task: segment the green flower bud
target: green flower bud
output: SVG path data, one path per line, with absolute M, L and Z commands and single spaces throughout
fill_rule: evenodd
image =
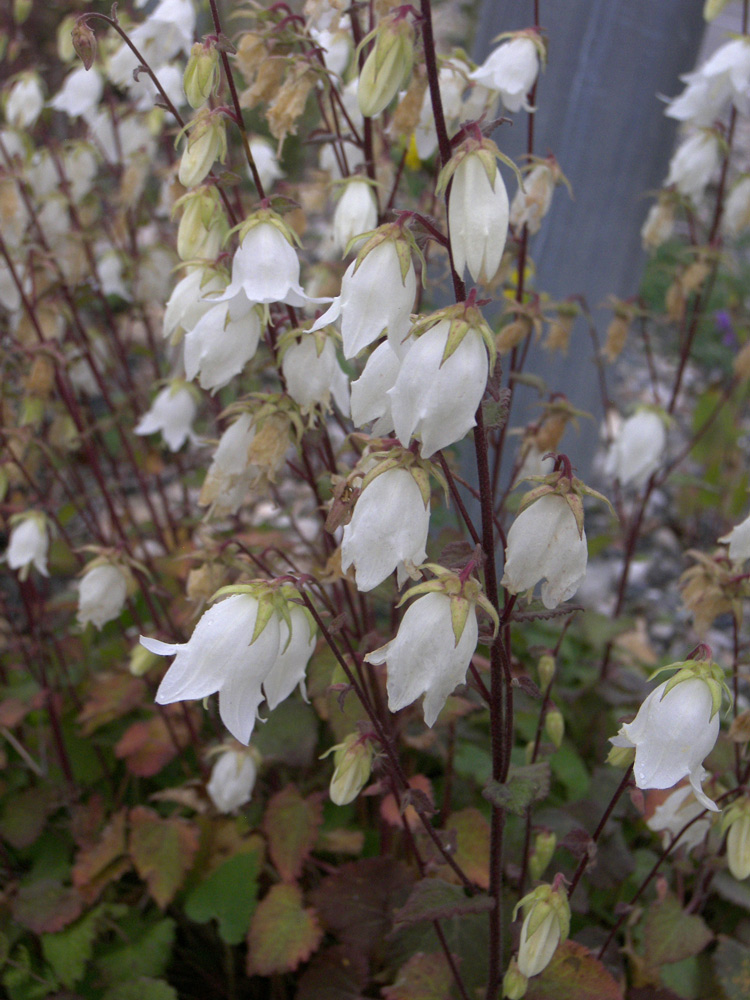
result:
M 321 756 L 325 757 L 333 751 L 335 768 L 330 785 L 330 798 L 337 805 L 346 805 L 355 799 L 369 779 L 374 751 L 372 745 L 368 739 L 355 732 L 347 735 L 342 743 L 333 747 Z
M 561 712 L 557 708 L 547 711 L 545 718 L 545 730 L 548 736 L 558 750 L 561 746 L 565 730 L 565 726 L 564 719 Z
M 205 110 L 198 113 L 188 127 L 189 137 L 181 159 L 178 176 L 179 182 L 186 188 L 195 187 L 203 181 L 211 170 L 216 160 L 223 163 L 227 153 L 226 124 L 222 114 Z
M 552 683 L 556 673 L 556 664 L 555 657 L 550 654 L 543 654 L 539 660 L 537 668 L 541 688 L 544 690 Z
M 195 43 L 192 48 L 190 57 L 185 70 L 183 85 L 188 102 L 194 109 L 198 110 L 208 101 L 211 94 L 217 87 L 220 73 L 219 54 L 214 46 Z
M 635 756 L 635 747 L 623 748 L 613 746 L 609 752 L 605 762 L 615 767 L 626 768 L 634 764 Z
M 382 112 L 408 80 L 411 73 L 414 56 L 413 28 L 407 19 L 398 15 L 384 19 L 376 30 L 376 41 L 365 62 L 360 75 L 358 89 L 358 102 L 361 113 L 366 117 L 372 117 Z
M 144 675 L 154 666 L 159 662 L 159 656 L 151 652 L 142 645 L 136 645 L 131 651 L 129 660 L 128 669 L 133 676 L 140 677 Z
M 528 984 L 528 978 L 520 972 L 515 956 L 511 961 L 503 980 L 503 996 L 509 1000 L 520 1000 L 525 994 Z
M 750 875 L 750 799 L 740 799 L 729 808 L 723 821 L 723 828 L 728 830 L 726 849 L 727 862 L 731 873 L 739 882 L 745 879 Z
M 557 841 L 555 833 L 551 831 L 541 831 L 536 836 L 533 849 L 529 859 L 529 872 L 533 881 L 540 880 L 551 860 L 555 850 Z
M 542 972 L 550 962 L 560 942 L 566 940 L 569 932 L 570 912 L 567 895 L 564 889 L 557 888 L 558 876 L 553 885 L 544 884 L 525 896 L 514 908 L 513 917 L 515 919 L 519 907 L 523 909 L 524 916 L 517 959 L 519 971 L 529 978 Z

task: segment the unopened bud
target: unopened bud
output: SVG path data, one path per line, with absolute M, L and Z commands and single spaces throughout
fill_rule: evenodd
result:
M 526 317 L 521 317 L 503 327 L 496 336 L 495 341 L 496 347 L 499 353 L 506 353 L 521 344 L 531 331 L 532 327 L 531 320 Z
M 377 32 L 376 41 L 365 62 L 360 75 L 358 87 L 358 100 L 360 111 L 364 117 L 372 117 L 384 110 L 397 93 L 406 83 L 411 73 L 414 58 L 413 43 L 413 29 L 408 19 L 399 15 L 382 20 Z
M 190 188 L 195 187 L 203 181 L 211 170 L 215 161 L 224 162 L 227 151 L 226 126 L 223 115 L 206 110 L 198 113 L 189 127 L 189 136 L 180 163 L 178 178 L 183 187 Z
M 615 361 L 622 351 L 624 347 L 629 333 L 630 323 L 629 319 L 625 316 L 616 314 L 613 318 L 608 327 L 606 334 L 606 339 L 603 353 L 607 361 L 611 362 Z
M 90 69 L 95 60 L 97 52 L 97 43 L 95 34 L 84 18 L 76 21 L 71 33 L 72 43 L 76 53 L 82 61 L 85 69 Z
M 750 799 L 743 798 L 735 802 L 728 810 L 723 821 L 723 829 L 728 831 L 726 846 L 727 861 L 731 874 L 739 881 L 746 879 L 750 874 Z
M 330 785 L 330 798 L 337 805 L 346 805 L 355 799 L 369 779 L 374 752 L 371 742 L 357 733 L 349 733 L 342 743 L 331 748 L 323 757 L 333 752 L 335 768 Z
M 557 709 L 551 709 L 546 713 L 545 720 L 545 729 L 547 734 L 557 749 L 561 746 L 565 730 L 565 726 L 564 719 L 561 712 Z
M 184 196 L 179 203 L 183 209 L 177 236 L 177 251 L 181 261 L 192 260 L 199 258 L 214 260 L 218 254 L 228 228 L 217 190 L 212 187 L 201 187 Z
M 196 111 L 208 101 L 211 94 L 217 87 L 220 73 L 219 54 L 215 46 L 195 43 L 192 48 L 190 57 L 185 70 L 183 82 L 184 90 L 189 103 Z
M 30 14 L 32 7 L 32 0 L 14 0 L 13 11 L 15 24 L 20 25 L 24 23 Z
M 624 748 L 613 746 L 610 750 L 606 759 L 606 763 L 616 767 L 625 768 L 629 767 L 634 764 L 635 756 L 635 747 Z
M 557 886 L 558 876 L 553 885 L 544 884 L 525 896 L 516 906 L 513 913 L 514 920 L 520 906 L 523 910 L 524 916 L 517 959 L 519 972 L 529 978 L 542 972 L 550 962 L 560 942 L 566 940 L 569 932 L 570 912 L 567 895 L 564 889 Z
M 503 980 L 503 996 L 509 1000 L 521 1000 L 525 995 L 528 984 L 528 978 L 520 971 L 515 957 L 513 957 Z
M 160 661 L 159 656 L 151 652 L 141 645 L 137 645 L 131 650 L 128 667 L 129 671 L 133 676 L 140 677 L 144 675 L 154 666 Z
M 556 848 L 557 840 L 555 833 L 551 831 L 540 831 L 536 836 L 532 852 L 529 857 L 529 873 L 533 881 L 539 880 L 549 864 Z
M 556 670 L 556 662 L 554 656 L 550 654 L 543 654 L 540 658 L 537 667 L 540 684 L 542 690 L 546 690 L 552 682 L 555 676 Z

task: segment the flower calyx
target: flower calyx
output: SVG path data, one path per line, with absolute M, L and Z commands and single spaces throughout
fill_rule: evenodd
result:
M 523 189 L 523 180 L 521 172 L 515 163 L 506 155 L 502 153 L 494 142 L 483 135 L 478 123 L 473 122 L 463 126 L 466 137 L 456 149 L 451 158 L 440 171 L 436 187 L 436 195 L 440 196 L 444 194 L 455 172 L 462 161 L 468 156 L 474 156 L 478 157 L 486 173 L 489 184 L 493 188 L 497 169 L 497 159 L 513 170 L 521 188 Z
M 204 43 L 196 42 L 192 47 L 190 56 L 183 76 L 183 86 L 189 104 L 196 110 L 202 107 L 216 90 L 218 85 L 220 74 L 219 52 L 215 39 L 208 38 Z
M 237 231 L 240 245 L 251 230 L 262 224 L 269 224 L 275 227 L 284 237 L 291 246 L 301 247 L 301 241 L 294 229 L 285 222 L 279 213 L 272 208 L 264 207 L 255 211 L 242 222 L 230 229 L 227 235 L 227 239 Z
M 466 301 L 447 306 L 419 319 L 411 329 L 410 335 L 416 339 L 441 322 L 445 321 L 449 322 L 449 331 L 441 361 L 440 367 L 450 358 L 468 334 L 472 331 L 480 335 L 488 351 L 490 362 L 490 372 L 494 369 L 497 353 L 494 336 L 476 303 L 476 290 L 472 288 Z
M 278 433 L 283 425 L 286 429 L 286 438 L 290 429 L 294 431 L 293 441 L 297 447 L 305 432 L 306 427 L 298 406 L 286 393 L 255 393 L 244 399 L 230 405 L 220 414 L 220 418 L 247 413 L 252 413 L 255 430 L 255 437 L 250 449 L 250 458 L 255 464 L 262 465 L 261 456 L 264 447 L 261 436 L 266 425 L 272 426 Z
M 408 16 L 413 11 L 409 4 L 395 9 L 391 14 L 383 18 L 375 29 L 364 37 L 359 44 L 355 53 L 356 63 L 364 46 L 374 39 L 374 45 L 367 57 L 360 74 L 357 96 L 360 111 L 364 117 L 372 117 L 384 110 L 410 77 L 414 60 L 414 28 Z
M 369 253 L 386 241 L 392 241 L 398 258 L 401 274 L 402 282 L 405 282 L 407 273 L 412 265 L 412 252 L 422 263 L 422 274 L 426 269 L 423 255 L 411 231 L 406 225 L 411 215 L 404 212 L 396 222 L 384 224 L 369 232 L 361 234 L 349 241 L 345 251 L 346 256 L 360 240 L 367 240 L 358 252 L 353 271 L 355 273 Z
M 473 605 L 477 605 L 488 614 L 494 624 L 493 637 L 497 635 L 499 628 L 499 615 L 484 593 L 478 581 L 469 575 L 474 566 L 473 560 L 459 575 L 435 563 L 424 563 L 419 569 L 428 570 L 435 575 L 434 579 L 426 580 L 408 589 L 397 606 L 401 606 L 408 600 L 419 595 L 431 593 L 443 593 L 451 600 L 451 623 L 456 646 L 458 646 L 468 617 Z
M 280 653 L 286 652 L 292 638 L 292 624 L 289 603 L 299 606 L 307 619 L 311 635 L 315 635 L 317 626 L 311 612 L 307 609 L 297 588 L 288 583 L 288 579 L 282 578 L 272 581 L 257 579 L 245 584 L 232 584 L 221 587 L 211 597 L 209 603 L 214 603 L 221 598 L 231 595 L 250 595 L 258 601 L 258 609 L 254 630 L 250 645 L 258 638 L 274 615 L 287 625 L 288 633 L 285 645 L 280 649 Z
M 524 495 L 519 506 L 519 514 L 543 496 L 556 495 L 563 497 L 574 516 L 579 534 L 579 539 L 583 537 L 584 525 L 583 496 L 591 496 L 604 502 L 615 517 L 616 515 L 609 500 L 601 493 L 588 486 L 581 480 L 573 476 L 570 461 L 565 454 L 555 456 L 555 471 L 545 476 L 534 476 L 529 479 L 542 483 Z
M 730 704 L 734 701 L 731 692 L 726 682 L 723 669 L 715 662 L 711 658 L 710 650 L 704 646 L 699 646 L 697 652 L 699 656 L 703 651 L 707 651 L 707 658 L 697 658 L 680 661 L 659 668 L 651 676 L 650 681 L 667 670 L 678 669 L 666 685 L 662 694 L 662 699 L 679 684 L 690 679 L 700 679 L 707 685 L 711 694 L 712 702 L 711 719 L 720 709 L 724 692 Z

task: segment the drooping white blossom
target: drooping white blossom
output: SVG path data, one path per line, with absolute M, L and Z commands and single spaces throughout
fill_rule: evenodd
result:
M 528 104 L 527 97 L 535 82 L 539 71 L 539 55 L 536 43 L 527 35 L 522 34 L 512 39 L 502 42 L 487 58 L 484 63 L 471 73 L 471 79 L 491 90 L 498 91 L 505 107 L 512 112 L 517 112 L 522 108 L 527 111 L 532 110 Z
M 517 958 L 518 968 L 523 975 L 530 978 L 542 972 L 550 962 L 560 942 L 566 940 L 569 934 L 570 912 L 566 891 L 553 885 L 543 884 L 524 897 L 516 906 L 513 913 L 514 919 L 519 908 L 523 908 L 524 918 L 520 934 L 519 947 Z
M 244 750 L 227 748 L 218 756 L 212 770 L 211 776 L 206 787 L 207 792 L 217 810 L 222 813 L 232 813 L 250 801 L 257 777 L 257 766 L 252 753 Z
M 689 135 L 680 145 L 670 160 L 669 172 L 664 185 L 675 185 L 678 191 L 685 196 L 697 201 L 701 199 L 708 184 L 716 173 L 720 163 L 720 149 L 718 137 L 714 132 L 706 130 L 698 130 Z
M 474 281 L 486 284 L 495 276 L 500 264 L 507 236 L 509 217 L 509 200 L 501 174 L 494 162 L 489 163 L 478 153 L 468 153 L 460 161 L 453 174 L 448 209 L 450 244 L 455 270 L 462 278 L 465 266 Z M 488 168 L 493 177 L 488 176 Z
M 286 381 L 287 392 L 300 407 L 302 413 L 307 413 L 318 404 L 325 410 L 329 410 L 331 396 L 343 415 L 349 416 L 349 380 L 339 365 L 333 339 L 328 336 L 320 348 L 315 335 L 308 333 L 285 350 L 282 362 L 282 372 Z
M 403 359 L 394 385 L 389 391 L 396 435 L 406 448 L 413 437 L 421 441 L 420 455 L 426 459 L 440 449 L 461 440 L 475 424 L 475 413 L 485 391 L 489 369 L 488 355 L 482 336 L 476 329 L 470 328 L 453 353 L 443 361 L 450 328 L 449 320 L 441 320 L 415 340 Z
M 738 564 L 743 563 L 750 558 L 750 515 L 737 525 L 726 535 L 719 538 L 719 542 L 729 546 L 728 554 L 731 561 Z
M 196 438 L 191 426 L 197 411 L 197 406 L 191 390 L 183 383 L 176 380 L 158 393 L 146 414 L 142 416 L 135 428 L 134 433 L 142 436 L 160 432 L 167 447 L 174 452 L 178 451 L 186 441 L 192 441 Z
M 6 557 L 10 568 L 19 570 L 19 578 L 25 581 L 32 566 L 43 576 L 48 576 L 47 559 L 49 544 L 49 537 L 44 517 L 36 512 L 32 512 L 14 523 L 11 530 Z
M 27 73 L 20 76 L 13 85 L 5 101 L 4 109 L 6 121 L 12 126 L 18 129 L 29 129 L 34 125 L 44 106 L 44 98 L 39 77 L 34 73 Z
M 262 686 L 277 658 L 280 647 L 279 617 L 273 612 L 258 636 L 254 636 L 260 601 L 248 594 L 234 594 L 209 608 L 199 620 L 188 643 L 171 644 L 141 636 L 141 644 L 154 654 L 168 656 L 176 654 L 156 693 L 157 704 L 169 704 L 177 701 L 202 699 L 218 691 L 220 716 L 227 728 L 239 742 L 248 745 L 255 723 L 258 709 L 264 698 Z
M 549 494 L 539 498 L 517 516 L 508 532 L 504 574 L 501 584 L 512 593 L 523 593 L 542 581 L 541 596 L 544 606 L 551 609 L 573 596 L 583 580 L 586 572 L 588 553 L 585 529 L 580 536 L 573 512 L 565 499 L 558 494 Z
M 200 388 L 214 392 L 228 384 L 255 355 L 261 336 L 261 322 L 253 303 L 248 301 L 242 291 L 233 300 L 212 305 L 187 333 L 184 338 L 184 362 L 186 377 L 191 381 L 199 375 Z
M 307 666 L 316 644 L 316 632 L 308 614 L 299 606 L 289 604 L 291 630 L 284 619 L 280 618 L 280 636 L 279 653 L 271 669 L 262 684 L 268 706 L 271 711 L 283 701 L 299 686 L 304 694 L 305 690 L 304 680 Z
M 377 205 L 372 186 L 366 180 L 355 177 L 346 184 L 335 209 L 333 223 L 334 247 L 341 252 L 345 251 L 351 240 L 374 229 L 377 223 Z
M 163 320 L 163 338 L 171 338 L 181 330 L 192 330 L 200 319 L 216 302 L 216 298 L 210 294 L 222 291 L 224 286 L 220 277 L 216 272 L 200 267 L 196 267 L 189 270 L 174 288 L 167 302 Z
M 218 301 L 229 300 L 243 290 L 249 301 L 264 304 L 280 302 L 293 306 L 303 306 L 314 300 L 308 298 L 300 284 L 300 262 L 296 251 L 279 227 L 270 222 L 259 222 L 248 230 L 233 257 L 231 283 Z
M 383 582 L 395 569 L 421 564 L 426 558 L 426 543 L 429 527 L 430 510 L 412 473 L 402 468 L 394 468 L 377 475 L 363 490 L 356 503 L 351 521 L 344 527 L 341 551 L 342 568 L 345 573 L 353 564 L 357 588 L 365 593 Z
M 369 422 L 374 421 L 371 431 L 374 436 L 381 436 L 390 433 L 394 428 L 389 390 L 394 386 L 400 366 L 400 359 L 387 338 L 371 354 L 360 377 L 351 384 L 351 415 L 355 427 L 361 428 Z
M 199 502 L 205 506 L 211 505 L 216 514 L 220 516 L 237 511 L 251 486 L 255 477 L 249 454 L 250 446 L 255 436 L 256 430 L 251 413 L 244 413 L 224 431 L 215 452 L 200 494 Z
M 653 815 L 646 821 L 648 827 L 655 832 L 661 833 L 664 846 L 669 846 L 686 824 L 695 819 L 691 826 L 681 835 L 677 844 L 689 852 L 703 843 L 711 825 L 711 820 L 707 818 L 697 819 L 700 813 L 705 812 L 705 806 L 697 800 L 690 785 L 686 784 L 676 788 L 654 811 Z
M 660 466 L 663 460 L 666 446 L 666 431 L 664 421 L 658 414 L 650 410 L 641 410 L 629 417 L 620 426 L 605 460 L 605 474 L 614 477 L 623 485 L 642 486 Z
M 457 686 L 463 683 L 478 639 L 478 628 L 475 607 L 470 608 L 460 639 L 456 643 L 451 614 L 451 599 L 445 593 L 435 592 L 418 597 L 408 608 L 401 622 L 396 637 L 384 646 L 368 654 L 366 660 L 376 665 L 387 663 L 388 677 L 387 686 L 390 711 L 397 712 L 425 694 L 423 706 L 425 723 L 430 727 L 434 724 L 448 697 Z
M 715 811 L 719 809 L 701 788 L 705 773 L 701 763 L 714 747 L 718 735 L 720 722 L 711 689 L 705 680 L 696 676 L 681 680 L 667 691 L 670 681 L 665 681 L 647 696 L 633 721 L 622 726 L 617 735 L 610 740 L 616 747 L 635 748 L 634 772 L 637 788 L 670 788 L 687 776 L 694 794 L 703 807 Z
M 103 625 L 119 616 L 125 603 L 128 587 L 128 581 L 121 569 L 114 565 L 100 564 L 86 571 L 79 584 L 78 610 L 77 618 L 80 625 L 84 626 L 90 621 L 97 629 L 101 629 Z
M 252 137 L 250 141 L 250 149 L 265 193 L 269 192 L 277 180 L 283 178 L 284 174 L 279 165 L 275 150 L 267 140 L 261 137 Z
M 71 72 L 65 79 L 61 88 L 49 103 L 51 107 L 73 118 L 80 117 L 96 108 L 100 100 L 103 89 L 103 81 L 101 75 L 94 66 L 90 70 L 80 67 Z

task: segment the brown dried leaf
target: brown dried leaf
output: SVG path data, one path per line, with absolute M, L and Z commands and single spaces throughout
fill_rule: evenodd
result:
M 257 974 L 266 976 L 293 971 L 317 949 L 323 937 L 323 932 L 313 908 L 304 909 L 301 890 L 297 886 L 283 883 L 274 886 L 255 911 L 248 936 L 247 975 Z
M 199 832 L 196 825 L 180 818 L 163 819 L 154 811 L 142 806 L 135 806 L 130 812 L 129 851 L 137 872 L 146 882 L 151 896 L 162 909 L 174 898 L 191 866 L 199 845 Z
M 72 877 L 74 886 L 79 889 L 89 903 L 96 899 L 106 885 L 117 879 L 132 866 L 126 855 L 126 813 L 124 809 L 114 814 L 110 822 L 103 831 L 98 841 L 93 846 L 80 850 L 73 868 Z
M 179 747 L 187 740 L 188 732 L 181 705 L 165 707 L 164 712 L 170 719 L 168 726 L 165 716 L 155 713 L 150 719 L 136 722 L 129 726 L 114 748 L 115 756 L 124 761 L 129 772 L 139 777 L 150 777 L 160 772 L 162 768 L 172 761 L 179 752 Z
M 89 736 L 99 728 L 115 719 L 123 717 L 147 701 L 145 681 L 128 673 L 106 673 L 96 675 L 92 681 L 83 708 L 77 718 L 84 736 Z
M 263 821 L 263 829 L 268 839 L 270 856 L 283 881 L 294 881 L 301 875 L 304 864 L 315 844 L 317 833 L 322 821 L 322 808 L 320 796 L 316 795 L 304 799 L 294 785 L 290 785 L 272 797 L 267 806 Z
M 36 934 L 55 933 L 74 921 L 82 913 L 84 902 L 79 892 L 73 887 L 64 886 L 59 880 L 44 878 L 21 887 L 12 905 L 13 919 Z

